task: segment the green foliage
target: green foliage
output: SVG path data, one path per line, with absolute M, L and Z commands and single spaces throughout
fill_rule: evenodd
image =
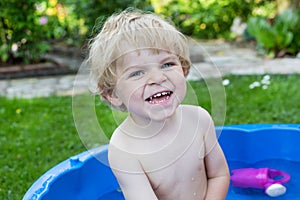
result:
M 230 38 L 230 28 L 234 19 L 239 16 L 245 21 L 251 16 L 255 13 L 257 8 L 260 8 L 271 4 L 272 1 L 252 0 L 245 1 L 243 0 L 200 0 L 196 1 L 192 0 L 170 0 L 164 1 L 156 0 L 152 0 L 156 12 L 166 16 L 169 16 L 175 24 L 184 34 L 203 39 L 222 38 Z
M 268 16 L 275 10 L 276 0 L 196 0 L 124 0 L 79 0 L 75 1 L 71 0 L 1 0 L 0 5 L 1 9 L 0 16 L 0 66 L 4 63 L 12 64 L 22 62 L 29 63 L 40 62 L 42 54 L 50 50 L 53 43 L 61 43 L 78 47 L 82 47 L 86 43 L 87 39 L 93 37 L 101 28 L 102 24 L 106 18 L 112 14 L 130 7 L 137 8 L 142 10 L 153 11 L 164 16 L 170 17 L 173 22 L 184 34 L 202 39 L 221 38 L 231 38 L 232 36 L 230 29 L 234 18 L 239 17 L 245 22 L 249 17 L 259 14 L 264 16 Z M 286 38 L 281 36 L 276 37 L 276 45 L 270 41 L 264 41 L 270 39 L 265 37 L 259 36 L 267 48 L 287 48 L 288 51 L 294 53 L 299 46 L 300 35 L 291 30 L 290 26 L 281 26 L 280 24 L 286 24 L 289 20 L 288 24 L 292 24 L 293 17 L 289 16 L 281 19 L 284 20 L 274 27 L 280 36 L 287 30 Z M 257 19 L 264 30 L 269 30 L 270 26 Z M 269 36 L 274 35 L 274 31 L 265 31 L 265 34 Z
M 71 0 L 62 0 L 66 6 L 70 7 L 73 13 L 76 13 L 76 17 L 83 20 L 84 25 L 88 28 L 86 37 L 91 37 L 98 33 L 101 28 L 102 24 L 107 17 L 114 13 L 119 12 L 129 7 L 141 9 L 142 10 L 153 11 L 153 9 L 149 1 L 150 0 L 88 0 L 90 1 L 82 0 L 75 1 Z
M 51 49 L 51 43 L 56 42 L 64 41 L 64 44 L 81 47 L 85 40 L 99 30 L 99 26 L 94 26 L 95 22 L 103 20 L 108 16 L 115 12 L 122 10 L 130 6 L 145 10 L 153 10 L 149 1 L 139 0 L 116 0 L 118 1 L 94 0 L 89 1 L 83 0 L 76 1 L 70 0 L 1 0 L 0 5 L 1 9 L 0 16 L 0 62 L 11 64 L 22 62 L 28 63 L 39 62 L 42 54 Z
M 10 61 L 13 59 L 24 58 L 24 60 L 28 62 L 29 60 L 37 58 L 39 53 L 45 48 L 44 44 L 36 43 L 40 37 L 39 32 L 40 27 L 36 24 L 34 15 L 35 11 L 35 7 L 34 6 L 37 1 L 33 0 L 2 0 L 0 3 L 1 10 L 0 15 L 0 48 L 1 60 L 5 62 Z
M 274 18 L 273 22 L 263 17 L 253 17 L 248 20 L 247 25 L 247 30 L 257 41 L 259 46 L 263 47 L 267 54 L 272 55 L 278 57 L 281 52 L 295 54 L 299 51 L 300 47 L 300 39 L 299 35 L 300 31 L 300 12 L 288 9 Z
M 60 15 L 64 11 L 62 5 L 57 3 L 57 1 L 31 0 L 2 0 L 0 3 L 1 10 L 0 15 L 0 55 L 1 53 L 0 61 L 12 64 L 22 62 L 29 63 L 39 62 L 42 54 L 50 49 L 49 39 L 50 40 L 61 38 L 66 35 L 66 31 L 64 25 L 60 19 Z

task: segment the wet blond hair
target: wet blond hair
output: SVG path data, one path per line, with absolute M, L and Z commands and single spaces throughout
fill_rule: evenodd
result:
M 159 53 L 160 50 L 166 51 L 179 57 L 185 77 L 189 72 L 191 62 L 189 56 L 189 51 L 186 37 L 181 33 L 172 25 L 158 16 L 152 13 L 146 13 L 139 10 L 126 10 L 118 14 L 113 15 L 106 20 L 101 31 L 96 37 L 92 39 L 89 48 L 89 53 L 87 61 L 91 68 L 91 74 L 92 78 L 97 84 L 97 92 L 102 96 L 103 100 L 110 104 L 109 99 L 108 99 L 113 93 L 116 83 L 116 60 L 127 53 L 128 53 L 128 46 L 136 50 L 147 49 L 151 49 L 155 52 Z M 119 109 L 125 111 L 126 109 L 123 104 Z

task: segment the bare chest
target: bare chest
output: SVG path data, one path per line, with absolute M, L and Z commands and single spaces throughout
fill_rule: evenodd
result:
M 207 185 L 206 184 L 206 175 L 203 156 L 204 154 L 204 148 L 200 148 L 200 141 L 192 143 L 190 147 L 186 149 L 181 153 L 175 151 L 177 155 L 170 156 L 170 154 L 167 156 L 162 153 L 159 156 L 158 153 L 154 159 L 150 162 L 150 161 L 142 163 L 142 164 L 146 171 L 146 173 L 154 191 L 159 199 L 167 200 L 170 199 L 184 200 L 188 199 L 192 200 L 195 199 L 199 200 L 204 198 Z M 152 162 L 157 163 L 154 165 L 152 164 L 148 165 Z

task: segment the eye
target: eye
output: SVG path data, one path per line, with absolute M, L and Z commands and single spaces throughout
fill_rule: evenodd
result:
M 162 69 L 166 69 L 171 67 L 175 65 L 174 63 L 166 63 L 161 66 Z
M 129 74 L 130 79 L 131 77 L 135 77 L 142 76 L 144 73 L 141 71 L 135 71 Z

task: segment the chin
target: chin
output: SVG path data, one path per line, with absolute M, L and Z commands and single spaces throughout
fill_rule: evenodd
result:
M 172 117 L 175 113 L 178 106 L 175 107 L 167 109 L 162 109 L 162 110 L 149 113 L 149 115 L 150 119 L 157 122 L 161 122 L 167 120 Z

